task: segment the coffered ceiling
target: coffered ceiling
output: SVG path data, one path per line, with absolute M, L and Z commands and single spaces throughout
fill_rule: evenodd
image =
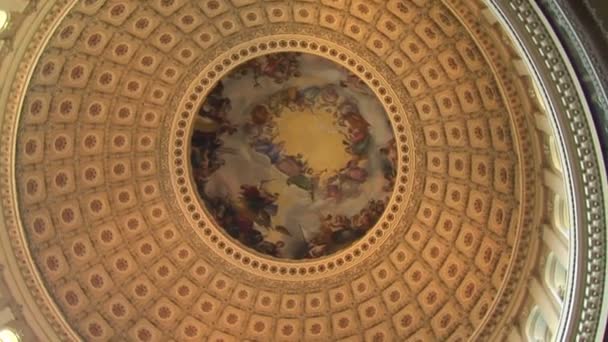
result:
M 536 191 L 541 153 L 530 122 L 530 114 L 539 109 L 511 60 L 517 57 L 499 30 L 480 17 L 482 6 L 473 1 L 395 0 L 322 0 L 318 1 L 194 0 L 110 1 L 82 0 L 66 11 L 43 49 L 23 94 L 24 103 L 15 126 L 16 222 L 8 229 L 26 238 L 13 244 L 30 288 L 37 294 L 38 305 L 62 337 L 79 336 L 87 340 L 143 341 L 198 340 L 205 336 L 211 341 L 256 340 L 324 341 L 459 340 L 489 335 L 501 320 L 526 269 L 526 254 L 543 208 Z M 236 67 L 258 56 L 288 51 L 312 54 L 340 65 L 365 84 L 383 108 L 396 142 L 394 189 L 389 192 L 385 211 L 361 239 L 334 253 L 313 259 L 293 260 L 278 258 L 246 248 L 217 225 L 197 192 L 190 160 L 191 138 L 197 112 L 215 85 Z M 35 282 L 37 271 L 43 282 Z

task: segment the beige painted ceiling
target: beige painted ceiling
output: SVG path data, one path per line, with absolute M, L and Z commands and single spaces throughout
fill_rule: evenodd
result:
M 533 226 L 536 143 L 531 139 L 527 114 L 533 107 L 510 61 L 515 57 L 496 29 L 482 20 L 477 2 L 461 0 L 375 0 L 304 0 L 300 1 L 196 0 L 104 1 L 82 0 L 66 14 L 45 47 L 29 84 L 17 132 L 17 176 L 19 212 L 28 240 L 28 250 L 42 276 L 49 298 L 41 291 L 41 306 L 56 304 L 70 327 L 86 340 L 144 341 L 199 340 L 206 336 L 211 341 L 256 340 L 322 341 L 463 340 L 473 336 L 488 336 L 501 320 L 523 273 L 530 232 Z M 386 213 L 368 235 L 345 250 L 319 260 L 291 262 L 272 258 L 241 248 L 210 221 L 193 189 L 187 155 L 194 113 L 216 81 L 241 62 L 272 51 L 303 51 L 326 57 L 349 68 L 372 88 L 387 110 L 398 141 L 399 165 L 397 184 Z

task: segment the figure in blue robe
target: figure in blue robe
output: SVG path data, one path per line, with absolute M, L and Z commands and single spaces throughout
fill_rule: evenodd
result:
M 271 163 L 274 164 L 280 159 L 281 155 L 284 146 L 283 142 L 276 144 L 270 139 L 260 139 L 253 142 L 252 145 L 255 151 L 265 155 L 269 158 Z

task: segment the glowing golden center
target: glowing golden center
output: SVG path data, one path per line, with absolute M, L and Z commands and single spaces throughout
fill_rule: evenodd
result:
M 345 138 L 335 125 L 331 114 L 322 112 L 300 111 L 292 111 L 291 109 L 285 108 L 275 120 L 279 134 L 275 140 L 284 142 L 284 151 L 289 155 L 295 155 L 300 154 L 306 156 L 309 166 L 318 173 L 326 169 L 330 174 L 344 167 L 352 157 L 345 150 L 345 146 L 343 142 Z

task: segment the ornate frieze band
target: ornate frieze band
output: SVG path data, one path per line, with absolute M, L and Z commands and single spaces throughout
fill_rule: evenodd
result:
M 599 320 L 605 306 L 606 266 L 606 202 L 604 195 L 606 184 L 603 162 L 595 128 L 584 96 L 568 59 L 548 24 L 544 19 L 537 6 L 527 1 L 519 0 L 493 0 L 488 2 L 508 25 L 507 29 L 515 36 L 529 61 L 536 69 L 535 76 L 539 86 L 548 97 L 546 101 L 550 106 L 552 120 L 556 124 L 567 164 L 565 169 L 569 178 L 568 186 L 573 205 L 571 240 L 569 292 L 566 296 L 564 307 L 567 312 L 563 315 L 557 340 L 569 340 L 579 338 L 594 340 L 602 337 L 596 335 L 599 325 L 604 323 Z
M 235 301 L 214 319 L 212 328 L 243 337 L 256 333 L 229 327 L 236 321 L 241 324 L 252 313 L 264 313 L 272 297 L 292 319 L 316 319 L 322 305 L 324 318 L 336 320 L 335 333 L 371 336 L 417 336 L 467 337 L 479 328 L 492 329 L 486 318 L 500 312 L 509 296 L 500 289 L 520 278 L 534 198 L 528 189 L 534 184 L 533 163 L 526 148 L 528 128 L 522 112 L 512 112 L 504 103 L 517 103 L 519 95 L 504 77 L 507 69 L 492 70 L 484 59 L 493 42 L 475 45 L 469 33 L 441 3 L 413 2 L 405 7 L 394 0 L 380 5 L 362 1 L 331 5 L 302 3 L 292 9 L 276 2 L 261 2 L 254 10 L 240 1 L 225 2 L 231 16 L 218 18 L 205 30 L 192 35 L 188 24 L 197 23 L 192 12 L 207 20 L 221 9 L 216 1 L 195 4 L 179 17 L 178 27 L 163 28 L 149 39 L 149 24 L 169 12 L 174 2 L 137 3 L 129 2 L 84 6 L 58 30 L 55 51 L 72 58 L 70 42 L 82 16 L 102 25 L 101 33 L 85 31 L 79 42 L 92 57 L 65 66 L 62 81 L 88 98 L 87 88 L 125 98 L 126 106 L 91 101 L 77 116 L 70 111 L 72 99 L 62 99 L 66 117 L 49 115 L 49 126 L 43 121 L 17 121 L 21 103 L 14 103 L 3 129 L 12 137 L 3 142 L 3 159 L 14 162 L 14 145 L 23 150 L 21 186 L 7 184 L 5 210 L 12 218 L 16 254 L 30 261 L 21 271 L 30 275 L 37 265 L 48 282 L 32 282 L 31 291 L 38 294 L 45 285 L 53 288 L 64 311 L 84 337 L 166 334 L 152 324 L 112 325 L 122 311 L 106 312 L 109 305 L 135 303 L 138 312 L 154 315 L 153 322 L 166 322 L 173 312 L 205 311 L 216 297 Z M 211 224 L 192 189 L 188 158 L 188 138 L 195 112 L 216 81 L 241 62 L 272 51 L 302 51 L 332 59 L 361 77 L 383 102 L 398 137 L 400 158 L 397 189 L 381 222 L 364 239 L 340 254 L 315 261 L 288 263 L 260 257 L 238 248 Z M 50 238 L 39 220 L 22 227 L 18 222 L 16 192 L 24 205 L 21 211 L 34 220 L 37 209 L 49 210 L 63 235 Z M 35 79 L 43 83 L 57 72 L 62 59 L 52 56 L 39 62 Z M 105 49 L 99 47 L 106 30 L 134 32 L 129 39 Z M 20 102 L 37 55 L 31 57 L 17 79 L 14 98 Z M 28 118 L 37 115 L 44 96 L 32 97 L 23 110 Z M 159 50 L 143 56 L 128 55 L 141 42 L 156 44 Z M 275 309 L 270 311 L 278 319 L 276 333 L 293 332 L 300 323 L 284 322 Z M 94 58 L 113 67 L 96 69 L 88 83 L 81 78 Z M 109 294 L 128 293 L 130 297 L 111 302 L 99 294 L 110 281 Z M 41 193 L 45 186 L 71 200 L 71 207 Z M 158 305 L 133 298 L 156 287 Z M 154 57 L 177 62 L 153 74 Z M 70 134 L 80 142 L 69 147 L 86 155 L 70 158 L 66 146 Z M 259 25 L 259 19 L 284 20 L 286 12 L 298 21 Z M 207 289 L 197 307 L 185 296 Z M 72 338 L 71 326 L 55 325 L 62 338 Z M 36 159 L 36 144 L 48 146 L 49 156 Z M 173 53 L 170 43 L 179 37 L 190 41 Z M 130 110 L 128 104 L 136 101 L 151 112 Z M 132 278 L 139 274 L 153 278 L 154 286 Z M 230 285 L 237 283 L 244 297 L 232 296 Z M 169 273 L 174 272 L 182 287 L 173 289 Z M 11 181 L 16 174 L 13 164 L 2 176 Z M 404 309 L 408 288 L 416 292 L 409 296 L 411 313 Z M 64 129 L 41 137 L 35 134 L 56 127 Z M 74 223 L 78 211 L 91 225 Z M 108 121 L 100 121 L 99 114 L 112 108 Z M 61 237 L 76 237 L 81 239 L 69 246 Z M 46 243 L 25 245 L 26 236 Z M 60 320 L 60 313 L 48 311 L 49 320 Z M 353 311 L 352 317 L 341 317 L 346 305 Z M 190 332 L 191 322 L 174 320 Z M 80 278 L 84 263 L 87 269 L 91 277 Z M 414 317 L 428 327 L 412 327 Z M 37 252 L 37 259 L 24 254 L 30 248 Z M 260 298 L 255 305 L 242 304 L 253 297 Z M 135 176 L 125 175 L 132 161 Z M 20 143 L 12 138 L 23 127 Z M 101 166 L 82 163 L 98 158 Z M 180 300 L 179 310 L 166 303 Z M 252 327 L 272 327 L 258 323 L 250 321 Z M 187 62 L 197 52 L 202 59 Z M 207 269 L 193 262 L 208 262 Z M 144 92 L 145 84 L 153 84 L 149 92 Z M 356 300 L 343 304 L 353 293 Z M 47 295 L 43 304 L 54 305 Z M 356 325 L 358 315 L 364 323 Z M 125 239 L 117 241 L 121 231 Z M 153 229 L 145 230 L 146 221 Z
M 59 338 L 63 340 L 79 340 L 78 336 L 67 322 L 54 301 L 43 286 L 43 281 L 36 271 L 23 234 L 22 223 L 17 210 L 18 206 L 15 189 L 15 147 L 17 130 L 15 129 L 20 118 L 21 108 L 24 98 L 16 95 L 24 92 L 30 81 L 29 77 L 33 71 L 44 47 L 59 21 L 76 2 L 75 0 L 56 0 L 46 6 L 38 7 L 44 14 L 32 37 L 26 42 L 27 46 L 24 50 L 14 49 L 16 58 L 13 63 L 17 65 L 16 71 L 11 82 L 4 81 L 10 93 L 3 111 L 0 147 L 1 162 L 0 175 L 0 189 L 2 198 L 3 224 L 9 235 L 16 261 L 22 276 L 36 304 L 35 310 L 41 312 Z M 29 16 L 36 16 L 37 12 L 29 12 Z M 20 30 L 26 30 L 30 27 L 20 26 Z

